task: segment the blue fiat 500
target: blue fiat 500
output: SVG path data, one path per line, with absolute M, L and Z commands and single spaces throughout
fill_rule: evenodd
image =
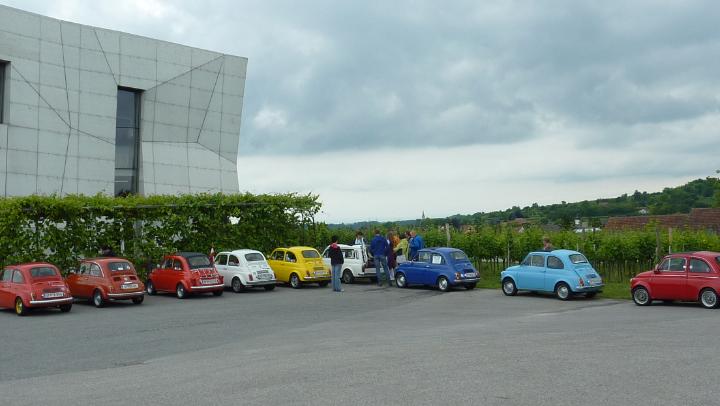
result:
M 396 287 L 405 288 L 411 285 L 419 285 L 436 286 L 441 291 L 446 292 L 454 286 L 463 286 L 469 290 L 474 289 L 479 279 L 479 274 L 462 250 L 451 248 L 427 248 L 419 251 L 417 260 L 403 263 L 399 265 L 395 272 Z
M 532 252 L 527 255 L 521 264 L 507 268 L 500 275 L 503 293 L 508 296 L 513 296 L 520 290 L 554 293 L 559 300 L 566 300 L 577 294 L 583 294 L 589 298 L 593 297 L 602 290 L 603 283 L 601 278 L 583 254 L 570 250 L 555 250 L 548 252 Z

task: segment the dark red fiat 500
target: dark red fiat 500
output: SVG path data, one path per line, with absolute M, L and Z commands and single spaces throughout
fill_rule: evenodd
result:
M 66 281 L 74 297 L 88 299 L 97 307 L 102 307 L 110 301 L 121 300 L 131 300 L 135 304 L 141 304 L 144 298 L 145 286 L 138 278 L 134 267 L 128 260 L 121 258 L 96 258 L 83 260 L 80 264 L 79 269 L 67 276 Z
M 68 287 L 57 269 L 53 264 L 39 262 L 7 266 L 0 276 L 0 308 L 14 308 L 17 315 L 22 316 L 28 313 L 28 309 L 39 308 L 58 307 L 62 312 L 69 312 L 72 307 L 73 298 Z
M 693 301 L 700 302 L 705 308 L 714 308 L 718 306 L 718 292 L 720 292 L 720 252 L 701 251 L 700 252 L 678 253 L 666 256 L 653 270 L 641 273 L 631 279 L 631 291 L 634 302 L 638 305 L 650 305 L 653 300 L 677 301 Z
M 165 257 L 159 267 L 153 270 L 148 276 L 146 284 L 146 290 L 149 295 L 153 295 L 158 292 L 174 292 L 179 299 L 186 298 L 189 294 L 211 292 L 216 296 L 222 295 L 224 290 L 224 279 L 217 271 L 208 256 L 202 253 L 186 252 L 180 252 Z

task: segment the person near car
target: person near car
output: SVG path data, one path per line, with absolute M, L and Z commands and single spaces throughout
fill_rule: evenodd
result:
M 397 264 L 401 263 L 406 262 L 408 254 L 409 244 L 408 246 L 409 233 L 406 232 L 393 249 L 396 255 L 396 260 Z
M 548 252 L 552 251 L 555 249 L 554 248 L 549 237 L 547 236 L 545 236 L 542 238 L 543 246 L 542 250 Z
M 366 245 L 366 242 L 363 233 L 360 231 L 359 230 L 356 234 L 355 240 L 354 243 L 356 245 Z
M 331 243 L 328 252 L 331 261 L 332 277 L 332 285 L 333 291 L 338 292 L 342 292 L 341 283 L 340 279 L 341 277 L 342 266 L 344 262 L 344 257 L 341 249 L 338 244 L 338 236 L 334 235 L 331 238 Z
M 415 230 L 410 231 L 411 238 L 409 244 L 409 260 L 416 260 L 419 250 L 424 248 L 424 241 L 421 236 L 417 234 Z
M 378 286 L 383 286 L 383 272 L 389 286 L 392 286 L 389 277 L 389 270 L 386 252 L 389 244 L 385 236 L 381 235 L 380 230 L 375 230 L 375 235 L 371 242 L 370 249 L 373 256 L 375 265 L 377 282 Z
M 395 253 L 393 243 L 392 244 L 393 238 L 393 232 L 388 232 L 387 237 L 388 245 L 386 251 L 389 273 L 389 280 L 394 282 L 394 271 L 397 265 Z

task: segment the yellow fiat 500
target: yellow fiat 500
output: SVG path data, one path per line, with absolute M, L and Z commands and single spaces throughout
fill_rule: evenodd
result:
M 268 258 L 268 263 L 274 272 L 278 282 L 288 282 L 294 288 L 299 288 L 305 283 L 317 283 L 322 287 L 327 286 L 331 279 L 330 270 L 325 266 L 319 253 L 316 249 L 310 247 L 296 246 L 297 247 L 281 248 L 275 249 Z

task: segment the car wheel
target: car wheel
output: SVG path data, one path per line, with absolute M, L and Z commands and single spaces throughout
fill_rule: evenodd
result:
M 466 284 L 465 287 L 467 290 L 471 290 L 475 289 L 476 285 L 477 284 Z
M 291 274 L 290 279 L 289 281 L 292 288 L 297 289 L 301 287 L 301 282 L 298 275 L 296 273 L 292 273 L 294 274 Z
M 231 285 L 232 289 L 235 293 L 237 293 L 241 292 L 245 288 L 238 276 L 232 279 Z
M 396 286 L 399 288 L 407 288 L 407 283 L 406 276 L 402 273 L 396 273 L 395 278 Z
M 61 305 L 59 307 L 60 311 L 64 313 L 70 312 L 72 308 L 72 304 L 70 303 L 71 304 L 67 304 Z
M 633 300 L 637 305 L 642 306 L 646 306 L 651 304 L 652 300 L 646 288 L 641 286 L 635 288 L 632 292 L 632 296 Z
M 568 285 L 564 283 L 560 283 L 556 285 L 555 292 L 556 297 L 560 300 L 564 301 L 569 299 L 571 295 L 571 291 Z
M 517 288 L 515 282 L 510 278 L 506 278 L 502 283 L 502 287 L 503 293 L 507 296 L 515 296 L 517 293 Z
M 706 308 L 710 309 L 714 308 L 718 306 L 718 298 L 716 293 L 713 289 L 707 288 L 700 291 L 700 303 Z
M 225 290 L 217 290 L 212 292 L 214 296 L 217 296 L 218 297 L 223 295 L 224 291 Z
M 271 291 L 275 289 L 275 285 L 265 285 L 264 288 L 267 291 Z
M 27 310 L 25 306 L 24 307 L 24 303 L 20 297 L 17 297 L 15 301 L 15 311 L 18 316 L 24 316 L 27 314 Z
M 152 281 L 148 280 L 146 284 L 146 291 L 148 295 L 152 295 L 151 296 L 156 294 L 156 289 L 155 291 L 154 285 Z
M 184 285 L 181 284 L 183 283 L 179 283 L 176 287 L 176 295 L 178 299 L 182 299 L 186 298 L 187 294 Z
M 144 299 L 144 296 L 139 296 L 131 299 L 133 304 L 134 304 L 138 305 L 143 303 Z
M 597 292 L 589 292 L 585 294 L 585 296 L 587 299 L 591 299 L 595 297 L 597 294 Z
M 320 281 L 322 282 L 318 282 L 318 284 L 320 287 L 324 287 L 328 286 L 329 282 L 330 281 Z
M 450 290 L 450 285 L 448 280 L 445 276 L 441 276 L 438 278 L 437 285 L 438 289 L 443 292 L 446 292 Z
M 354 283 L 354 277 L 351 271 L 349 270 L 345 270 L 342 275 L 341 281 L 346 284 L 350 284 Z
M 104 307 L 105 303 L 105 300 L 103 299 L 101 291 L 97 288 L 93 293 L 92 302 L 95 307 L 100 308 Z

